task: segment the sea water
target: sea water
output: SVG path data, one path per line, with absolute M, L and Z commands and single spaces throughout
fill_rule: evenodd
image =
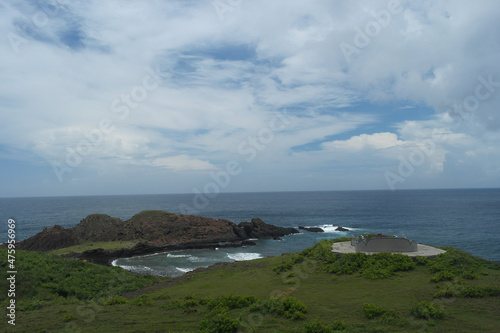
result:
M 205 267 L 218 262 L 247 260 L 293 252 L 298 252 L 312 245 L 321 239 L 355 235 L 367 232 L 380 232 L 386 234 L 405 236 L 420 243 L 438 246 L 451 246 L 489 260 L 500 261 L 500 189 L 454 189 L 448 190 L 349 191 L 309 192 L 225 193 L 210 199 L 206 207 L 197 211 L 195 215 L 228 219 L 236 223 L 258 217 L 267 223 L 283 227 L 316 226 L 323 228 L 325 233 L 314 233 L 306 231 L 277 240 L 258 240 L 257 245 L 238 248 L 224 248 L 201 250 L 190 250 L 119 259 L 113 263 L 135 272 L 172 276 L 176 276 L 199 267 Z M 166 195 L 139 195 L 31 198 L 0 198 L 0 216 L 2 220 L 0 231 L 0 242 L 7 242 L 7 221 L 10 217 L 16 220 L 17 240 L 22 240 L 56 224 L 66 227 L 73 227 L 89 214 L 102 213 L 126 220 L 142 210 L 157 209 L 180 213 L 183 204 L 193 207 L 194 194 L 170 194 Z M 337 226 L 347 227 L 350 232 L 340 232 L 335 230 Z

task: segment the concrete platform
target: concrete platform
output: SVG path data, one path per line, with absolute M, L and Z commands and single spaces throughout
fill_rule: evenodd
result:
M 393 253 L 397 253 L 414 257 L 434 257 L 447 251 L 440 249 L 428 245 L 418 244 L 418 251 L 414 252 L 390 252 Z M 369 255 L 372 254 L 379 252 L 370 252 L 356 251 L 354 246 L 352 246 L 350 240 L 345 242 L 340 242 L 332 244 L 332 252 L 340 254 L 362 252 Z

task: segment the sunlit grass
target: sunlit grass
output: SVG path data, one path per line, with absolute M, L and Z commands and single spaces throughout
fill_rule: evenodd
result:
M 98 242 L 89 242 L 79 245 L 58 249 L 50 252 L 53 254 L 58 255 L 62 255 L 72 253 L 72 252 L 77 253 L 81 253 L 85 251 L 96 249 L 100 248 L 106 250 L 115 250 L 122 249 L 131 248 L 140 241 L 135 240 L 133 241 L 120 241 Z

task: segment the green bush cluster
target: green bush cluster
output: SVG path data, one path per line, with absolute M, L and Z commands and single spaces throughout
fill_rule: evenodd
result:
M 292 269 L 295 265 L 304 261 L 304 256 L 299 253 L 300 254 L 294 254 L 289 260 L 285 261 L 284 261 L 280 264 L 274 267 L 273 268 L 272 270 L 278 274 L 280 274 L 288 271 Z
M 227 310 L 219 310 L 217 311 L 211 311 L 207 317 L 201 321 L 199 328 L 199 332 L 204 333 L 232 333 L 237 332 L 237 330 L 240 325 L 240 321 L 233 318 L 228 314 Z
M 377 317 L 385 315 L 385 316 L 392 317 L 394 318 L 399 316 L 399 315 L 395 310 L 391 309 L 387 309 L 377 305 L 370 303 L 365 303 L 363 306 L 363 310 L 365 314 L 365 316 L 369 319 L 373 319 Z
M 124 304 L 129 303 L 129 300 L 125 298 L 118 295 L 115 295 L 107 297 L 101 299 L 99 302 L 99 304 L 103 305 L 107 305 Z
M 427 261 L 426 265 L 432 273 L 435 273 L 431 279 L 432 282 L 450 281 L 456 278 L 461 277 L 467 279 L 474 279 L 478 277 L 480 270 L 490 266 L 490 263 L 486 260 L 475 257 L 463 251 L 447 247 L 443 248 L 448 252 L 439 255 L 434 258 Z
M 500 286 L 476 286 L 472 285 L 468 282 L 461 278 L 457 278 L 452 281 L 440 286 L 440 290 L 434 295 L 435 298 L 444 297 L 457 297 L 474 298 L 478 298 L 492 296 L 500 296 Z
M 270 298 L 265 301 L 253 296 L 225 295 L 215 298 L 208 297 L 200 300 L 198 304 L 203 304 L 207 306 L 209 313 L 205 319 L 201 322 L 200 329 L 201 332 L 235 332 L 242 322 L 231 316 L 230 311 L 237 309 L 249 308 L 249 312 L 260 312 L 264 314 L 273 314 L 295 320 L 300 319 L 304 319 L 307 312 L 307 307 L 302 303 L 292 297 L 280 298 Z
M 377 254 L 368 255 L 361 253 L 344 254 L 336 261 L 327 267 L 327 271 L 333 273 L 340 275 L 345 274 L 352 274 L 357 273 L 366 278 L 371 279 L 378 279 L 392 277 L 396 272 L 412 270 L 416 265 L 414 261 L 408 256 L 400 254 L 392 254 L 387 252 L 375 253 Z
M 340 242 L 348 241 L 351 239 L 344 237 L 341 238 L 331 239 L 330 240 L 326 239 L 321 240 L 312 246 L 313 247 L 308 248 L 297 254 L 295 254 L 288 260 L 284 261 L 280 264 L 274 267 L 272 270 L 278 274 L 291 270 L 295 265 L 303 262 L 307 259 L 314 260 L 326 265 L 333 263 L 338 260 L 338 256 L 331 251 L 333 243 Z
M 209 300 L 213 300 L 213 298 L 209 298 L 199 299 L 193 295 L 187 295 L 182 299 L 171 300 L 171 297 L 164 295 L 157 299 L 167 299 L 168 301 L 160 306 L 168 310 L 179 308 L 184 310 L 184 313 L 192 313 L 197 312 L 197 307 L 200 305 L 206 305 Z
M 265 314 L 274 314 L 285 317 L 291 319 L 304 319 L 307 312 L 307 306 L 296 299 L 292 297 L 280 298 L 272 297 L 267 300 L 255 303 L 251 306 L 250 310 L 255 312 L 257 311 L 261 312 Z
M 316 320 L 317 321 L 309 322 L 304 324 L 305 333 L 332 333 L 340 331 L 343 331 L 347 329 L 347 325 L 344 322 L 336 320 L 331 324 L 324 324 Z
M 143 307 L 142 306 L 146 307 L 147 306 L 152 306 L 154 305 L 154 301 L 151 299 L 150 295 L 142 295 L 138 297 L 133 299 L 131 302 L 132 304 Z
M 350 241 L 350 238 L 344 237 L 340 237 L 342 238 L 330 239 L 331 240 L 323 239 L 318 242 L 313 246 L 302 251 L 299 255 L 306 257 L 310 259 L 316 260 L 327 264 L 335 262 L 338 258 L 337 254 L 332 253 L 332 246 L 334 243 L 341 242 Z
M 211 298 L 204 300 L 209 310 L 220 309 L 224 309 L 229 310 L 243 308 L 248 307 L 260 301 L 258 298 L 253 296 L 226 295 L 223 295 L 216 298 L 215 299 Z
M 132 291 L 159 280 L 160 278 L 148 275 L 136 275 L 118 267 L 107 267 L 78 260 L 64 259 L 53 255 L 27 251 L 16 251 L 16 269 L 24 273 L 17 276 L 18 300 L 40 299 L 38 300 L 53 299 L 59 297 L 74 297 L 80 300 L 90 299 Z M 6 250 L 1 249 L 0 254 L 0 266 L 2 271 L 7 270 L 7 259 Z M 7 290 L 7 279 L 0 279 L 0 289 Z M 0 302 L 7 297 L 6 293 L 1 293 Z
M 443 319 L 445 314 L 443 309 L 437 304 L 424 301 L 416 303 L 411 309 L 410 312 L 415 318 L 422 319 L 428 320 L 433 319 Z

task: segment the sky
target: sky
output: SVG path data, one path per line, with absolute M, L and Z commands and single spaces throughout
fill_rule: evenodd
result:
M 500 1 L 453 1 L 215 0 L 29 1 L 0 1 L 0 197 L 135 194 L 189 193 L 212 198 L 223 192 L 346 190 L 500 187 L 500 64 Z

